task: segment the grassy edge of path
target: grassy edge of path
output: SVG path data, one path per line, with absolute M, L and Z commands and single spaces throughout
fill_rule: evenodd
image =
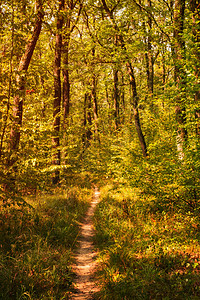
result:
M 74 183 L 67 187 L 63 187 L 43 193 L 33 197 L 27 197 L 26 202 L 31 206 L 1 206 L 0 217 L 0 299 L 8 300 L 12 299 L 17 300 L 29 299 L 33 300 L 52 299 L 67 299 L 73 288 L 73 274 L 71 270 L 72 257 L 72 253 L 75 249 L 77 237 L 79 232 L 79 224 L 85 214 L 92 196 L 93 190 L 89 181 L 85 182 L 83 178 L 78 178 Z
M 94 217 L 96 233 L 95 240 L 99 253 L 99 269 L 97 273 L 97 277 L 101 285 L 101 293 L 98 295 L 99 299 L 113 299 L 117 300 L 126 299 L 200 299 L 200 247 L 199 243 L 200 239 L 200 225 L 199 218 L 189 213 L 183 212 L 172 207 L 167 209 L 158 207 L 153 196 L 141 193 L 139 190 L 126 187 L 120 187 L 112 184 L 106 186 L 101 189 L 101 201 L 98 206 Z

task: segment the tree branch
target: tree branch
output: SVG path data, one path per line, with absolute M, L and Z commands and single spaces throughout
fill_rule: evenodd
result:
M 136 2 L 138 1 L 134 0 L 133 1 L 136 5 L 137 6 L 142 10 L 146 12 L 148 15 L 149 13 L 151 17 L 155 24 L 159 29 L 167 38 L 170 42 L 171 39 L 170 36 L 165 32 L 163 30 L 159 25 L 156 20 L 154 16 L 149 10 L 150 9 L 145 8 L 145 7 L 138 3 Z M 102 0 L 103 3 L 104 0 Z

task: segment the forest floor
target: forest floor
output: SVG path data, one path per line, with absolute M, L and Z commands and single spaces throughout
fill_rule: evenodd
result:
M 102 186 L 100 192 L 97 188 L 93 189 L 87 177 L 79 177 L 73 184 L 50 191 L 24 198 L 28 205 L 21 206 L 13 205 L 1 206 L 0 215 L 0 299 L 11 300 L 69 299 L 73 300 L 90 299 L 113 299 L 117 300 L 126 299 L 200 299 L 200 231 L 199 206 L 193 211 L 186 206 L 181 207 L 180 201 L 176 204 L 171 198 L 167 199 L 160 193 L 151 193 L 142 189 L 115 182 L 108 182 Z
M 99 202 L 99 197 L 100 193 L 97 187 L 95 187 L 94 195 L 84 220 L 81 225 L 80 234 L 78 242 L 79 245 L 75 255 L 75 264 L 71 267 L 76 275 L 75 284 L 75 292 L 71 295 L 71 299 L 76 299 L 80 300 L 85 299 L 92 299 L 94 294 L 99 290 L 97 284 L 94 280 L 94 275 L 96 264 L 95 257 L 96 259 L 97 254 L 94 249 L 93 242 L 92 240 L 94 235 L 93 221 L 92 220 L 96 206 Z

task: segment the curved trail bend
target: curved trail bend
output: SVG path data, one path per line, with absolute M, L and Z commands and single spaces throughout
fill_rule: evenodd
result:
M 71 300 L 75 299 L 79 300 L 92 299 L 93 293 L 97 292 L 98 288 L 94 281 L 92 280 L 95 269 L 96 264 L 95 259 L 96 254 L 93 247 L 92 238 L 94 234 L 94 230 L 92 220 L 96 206 L 99 201 L 99 197 L 100 193 L 97 187 L 95 187 L 94 195 L 87 213 L 82 225 L 81 224 L 81 229 L 80 236 L 78 241 L 79 243 L 79 247 L 75 256 L 75 264 L 72 268 L 76 275 L 75 286 L 76 292 L 71 296 Z

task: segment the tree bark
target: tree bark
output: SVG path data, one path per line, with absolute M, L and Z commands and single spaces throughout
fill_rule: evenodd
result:
M 28 41 L 26 45 L 24 54 L 21 58 L 18 69 L 18 74 L 16 78 L 17 88 L 15 94 L 13 106 L 13 121 L 10 134 L 10 139 L 9 152 L 10 152 L 8 160 L 8 167 L 12 166 L 18 159 L 17 156 L 19 148 L 20 138 L 20 132 L 22 123 L 23 111 L 23 102 L 25 97 L 25 93 L 26 75 L 34 50 L 40 34 L 44 15 L 42 8 L 42 0 L 37 0 L 37 13 L 35 26 L 31 37 Z
M 118 130 L 119 128 L 120 123 L 119 114 L 119 87 L 118 89 L 119 83 L 118 75 L 118 71 L 115 67 L 114 72 L 114 116 L 115 126 L 115 130 Z
M 74 0 L 64 0 L 63 3 L 63 8 L 67 14 L 65 25 L 65 35 L 63 35 L 63 110 L 64 110 L 63 114 L 64 124 L 64 128 L 66 128 L 66 123 L 69 115 L 70 109 L 70 89 L 69 68 L 69 49 L 71 34 L 73 31 L 75 27 L 75 25 L 79 18 L 82 8 L 83 4 L 81 1 L 80 4 L 79 11 L 77 15 L 77 18 L 74 25 L 72 27 L 71 24 L 72 12 L 76 6 L 77 5 L 78 1 Z M 67 9 L 66 7 L 67 4 Z
M 69 52 L 70 34 L 70 17 L 68 17 L 66 23 L 66 28 L 65 39 L 63 45 L 63 66 L 64 64 L 63 71 L 63 96 L 64 122 L 64 128 L 67 119 L 69 115 L 70 103 L 70 90 L 69 71 Z
M 92 109 L 91 100 L 91 94 L 87 92 L 86 94 L 85 92 L 84 103 L 84 118 L 83 122 L 84 128 L 84 132 L 82 136 L 83 148 L 84 148 L 83 153 L 84 151 L 84 150 L 90 146 L 90 142 L 92 138 L 92 133 L 91 128 L 92 124 L 91 107 Z
M 55 47 L 54 73 L 54 92 L 53 113 L 53 117 L 54 121 L 53 126 L 53 135 L 52 139 L 53 147 L 53 165 L 58 166 L 61 164 L 61 153 L 59 148 L 60 146 L 60 122 L 61 100 L 61 80 L 60 76 L 61 72 L 61 62 L 62 40 L 62 32 L 63 20 L 62 11 L 64 7 L 64 0 L 62 0 L 59 4 L 58 14 L 57 21 L 57 29 Z M 60 173 L 58 169 L 57 169 L 54 174 L 52 180 L 53 184 L 57 184 L 59 181 Z
M 196 0 L 190 0 L 190 10 L 192 14 L 192 23 L 193 27 L 192 31 L 193 35 L 193 52 L 195 60 L 194 61 L 194 72 L 196 79 L 195 85 L 197 86 L 199 84 L 200 64 L 200 47 L 199 49 L 200 41 L 200 32 L 199 28 L 200 20 L 200 11 L 199 2 Z M 200 136 L 200 109 L 198 109 L 200 102 L 200 90 L 196 90 L 195 93 L 194 97 L 195 101 L 195 104 L 197 108 L 195 111 L 195 117 L 197 121 L 196 130 L 197 135 Z
M 92 139 L 92 133 L 91 129 L 92 125 L 92 116 L 91 111 L 92 109 L 91 96 L 89 93 L 87 96 L 87 131 L 86 133 L 88 144 L 90 144 L 90 140 Z
M 92 77 L 92 83 L 91 96 L 93 103 L 93 109 L 94 127 L 94 139 L 95 139 L 100 142 L 98 127 L 98 110 L 97 95 L 96 91 L 97 83 L 97 77 L 95 73 L 96 71 L 94 67 Z M 93 47 L 92 52 L 93 61 L 95 58 L 95 47 Z
M 119 114 L 119 104 L 120 100 L 119 87 L 119 80 L 118 75 L 119 71 L 118 70 L 118 66 L 114 66 L 114 71 L 113 69 L 114 75 L 113 77 L 114 81 L 114 112 L 115 130 L 118 130 L 119 128 L 120 123 Z M 118 33 L 116 33 L 114 42 L 116 49 L 115 51 L 117 51 L 118 41 Z
M 174 15 L 174 46 L 175 54 L 174 52 L 175 75 L 175 82 L 177 87 L 178 93 L 176 100 L 176 106 L 175 110 L 176 118 L 178 126 L 177 131 L 177 146 L 179 158 L 183 160 L 184 154 L 184 144 L 187 140 L 186 119 L 185 101 L 186 97 L 185 93 L 186 77 L 184 70 L 185 57 L 184 53 L 185 49 L 185 45 L 183 37 L 183 30 L 185 13 L 185 0 L 175 0 Z
M 147 49 L 145 54 L 146 64 L 147 82 L 148 92 L 150 97 L 154 96 L 153 95 L 154 85 L 154 62 L 152 48 L 152 36 L 151 38 L 152 32 L 152 19 L 151 14 L 149 14 L 147 23 L 148 25 L 148 33 L 146 43 L 146 47 Z M 152 7 L 151 1 L 152 0 L 148 0 L 148 7 L 151 11 L 151 5 Z
M 93 107 L 94 123 L 94 128 L 95 134 L 94 134 L 96 141 L 97 139 L 100 143 L 98 128 L 98 106 L 97 101 L 96 88 L 97 80 L 95 74 L 93 74 L 92 81 L 92 88 L 91 95 L 93 102 Z
M 143 155 L 146 158 L 148 156 L 146 143 L 145 140 L 141 127 L 139 114 L 138 105 L 138 100 L 136 84 L 135 78 L 133 70 L 131 63 L 127 62 L 127 67 L 130 79 L 130 83 L 132 91 L 132 103 L 131 103 L 133 107 L 134 118 L 136 129 L 140 143 Z
M 165 90 L 166 78 L 166 65 L 165 52 L 164 45 L 163 48 L 161 55 L 162 55 L 162 87 L 163 91 Z

